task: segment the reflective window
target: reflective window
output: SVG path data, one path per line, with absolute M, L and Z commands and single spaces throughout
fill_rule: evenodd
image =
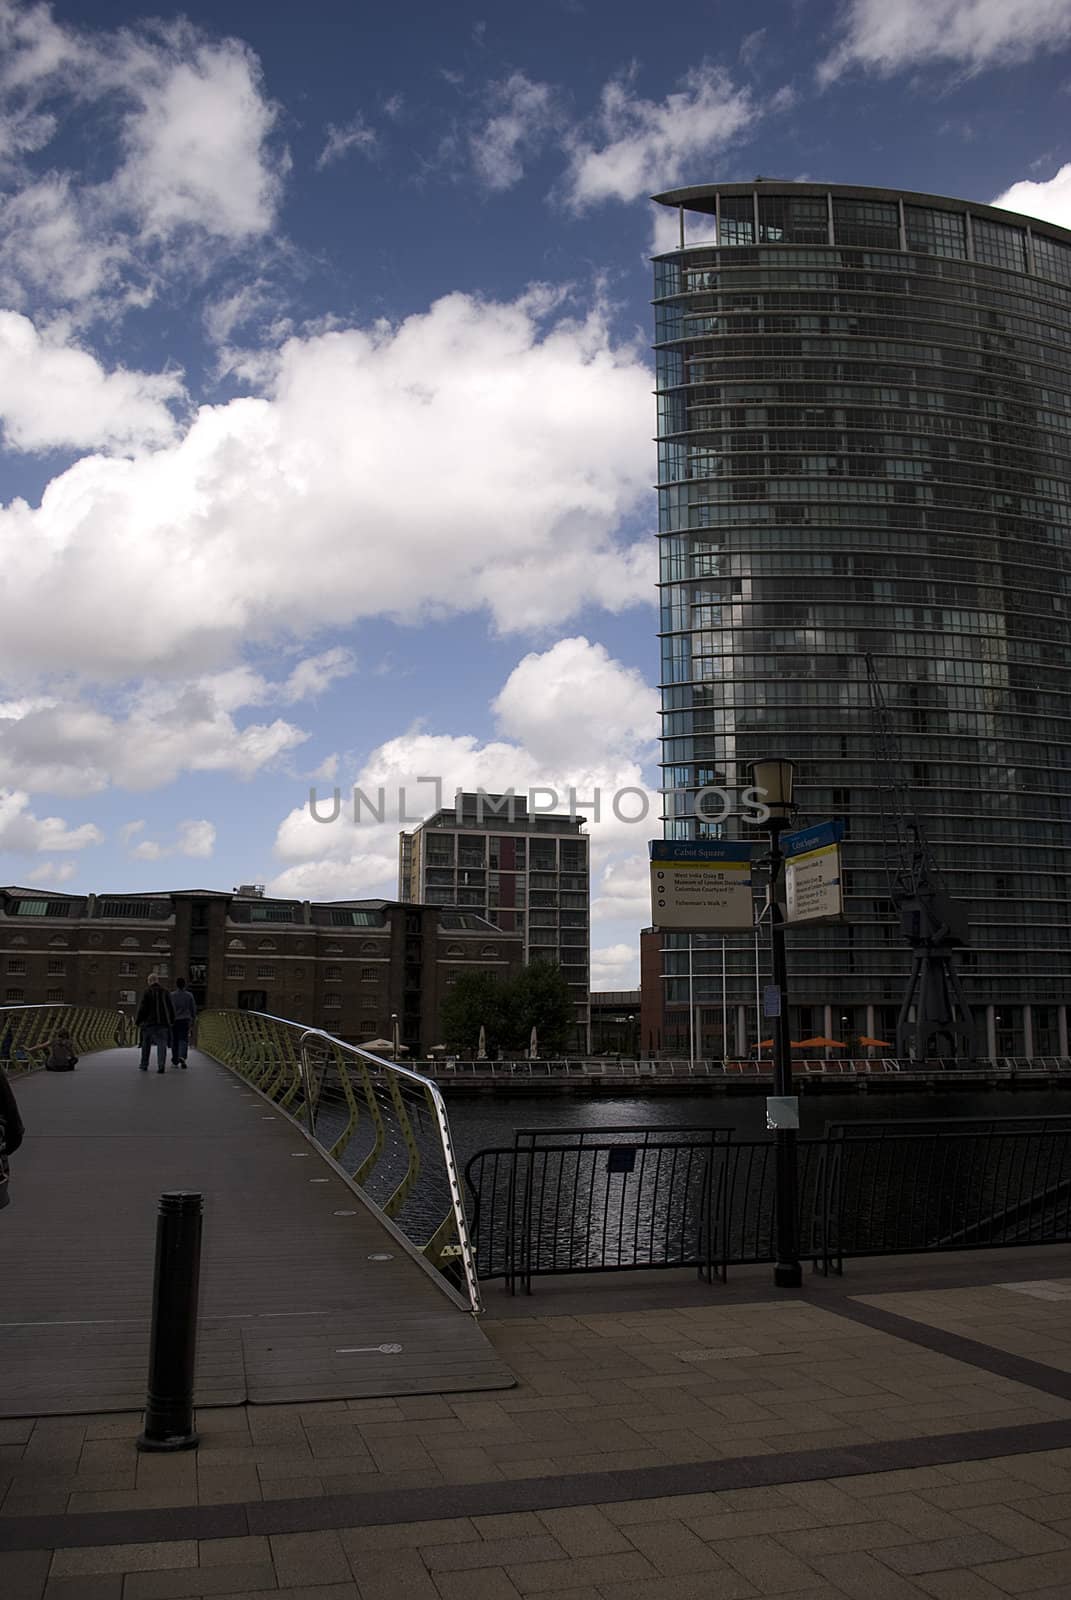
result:
M 752 195 L 740 196 L 722 196 L 719 201 L 720 223 L 719 244 L 725 246 L 737 246 L 755 243 L 754 226 L 754 207 Z
M 787 242 L 825 244 L 829 242 L 828 206 L 826 196 L 766 196 L 759 194 L 759 235 L 762 242 Z
M 965 260 L 967 254 L 964 218 L 962 214 L 929 208 L 905 205 L 905 218 L 907 245 L 909 251 Z
M 974 254 L 977 261 L 1022 272 L 1026 271 L 1026 237 L 1023 229 L 992 222 L 973 215 L 971 224 L 974 246 Z
M 845 245 L 886 247 L 894 249 L 899 246 L 899 209 L 896 203 L 833 198 L 834 236 L 838 244 Z

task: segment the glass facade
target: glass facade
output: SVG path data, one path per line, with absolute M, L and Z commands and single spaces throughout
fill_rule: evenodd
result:
M 797 1021 L 842 1036 L 889 1026 L 904 987 L 909 957 L 888 903 L 864 654 L 872 652 L 901 743 L 906 775 L 950 892 L 968 905 L 972 939 L 959 968 L 978 1019 L 981 1054 L 1066 1051 L 1066 1004 L 1071 997 L 1071 459 L 1071 232 L 962 202 L 887 191 L 767 183 L 677 191 L 660 201 L 710 215 L 712 240 L 662 255 L 655 262 L 664 785 L 667 837 L 743 829 L 695 820 L 694 796 L 704 785 L 745 786 L 749 761 L 774 752 L 795 759 L 802 820 L 841 817 L 846 822 L 847 922 L 791 934 L 790 964 Z M 726 989 L 730 1009 L 754 1005 L 755 969 L 751 936 L 728 939 Z M 692 955 L 695 1002 L 719 1008 L 723 996 L 721 939 Z M 686 958 L 680 939 L 664 939 L 668 1001 L 687 1004 Z

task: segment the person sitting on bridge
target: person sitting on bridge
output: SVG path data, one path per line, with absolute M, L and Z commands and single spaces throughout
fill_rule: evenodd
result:
M 69 1071 L 74 1070 L 79 1059 L 75 1051 L 72 1036 L 68 1030 L 62 1028 L 52 1039 L 29 1047 L 30 1053 L 48 1051 L 45 1067 L 46 1071 Z
M 156 973 L 149 975 L 148 985 L 140 1000 L 135 1021 L 141 1032 L 141 1050 L 139 1069 L 147 1072 L 151 1049 L 155 1045 L 157 1053 L 157 1072 L 165 1073 L 167 1051 L 174 1019 L 174 1012 L 168 992 L 160 983 Z

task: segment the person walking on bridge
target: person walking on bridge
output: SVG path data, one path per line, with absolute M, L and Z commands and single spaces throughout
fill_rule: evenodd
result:
M 9 1185 L 9 1168 L 8 1157 L 18 1149 L 23 1139 L 24 1129 L 17 1105 L 4 1068 L 0 1065 L 0 1208 L 6 1207 L 10 1202 Z
M 185 978 L 180 977 L 176 981 L 176 989 L 169 994 L 174 1016 L 171 1036 L 172 1066 L 185 1069 L 188 1064 L 187 1058 L 190 1033 L 197 1014 L 196 1003 L 193 996 L 187 988 Z
M 149 975 L 148 985 L 140 1000 L 135 1020 L 141 1031 L 141 1052 L 139 1069 L 147 1072 L 150 1053 L 154 1044 L 157 1052 L 157 1072 L 165 1073 L 167 1051 L 174 1019 L 174 1014 L 169 994 L 160 983 L 157 974 Z

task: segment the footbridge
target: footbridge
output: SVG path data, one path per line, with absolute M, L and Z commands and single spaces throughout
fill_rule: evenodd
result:
M 514 1383 L 477 1324 L 479 1296 L 443 1103 L 438 1090 L 417 1075 L 290 1022 L 240 1013 L 205 1014 L 187 1068 L 139 1071 L 139 1049 L 116 1014 L 87 1008 L 29 1007 L 6 1011 L 1 1049 L 27 1132 L 11 1163 L 11 1202 L 0 1218 L 0 1369 L 4 1370 L 0 1417 L 134 1411 L 144 1404 L 149 1341 L 156 1207 L 162 1191 L 203 1192 L 205 1208 L 196 1391 L 200 1407 L 490 1390 Z M 37 1046 L 62 1026 L 70 1027 L 81 1055 L 74 1073 L 42 1071 Z

